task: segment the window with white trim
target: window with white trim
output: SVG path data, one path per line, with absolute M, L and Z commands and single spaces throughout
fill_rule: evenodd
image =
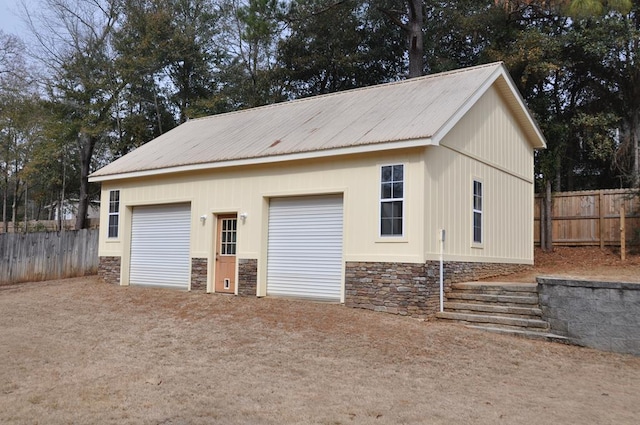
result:
M 473 240 L 474 244 L 481 244 L 483 240 L 483 222 L 482 218 L 483 208 L 483 193 L 482 182 L 478 180 L 473 180 L 473 208 L 472 212 L 473 216 Z
M 403 236 L 403 230 L 404 179 L 404 165 L 399 164 L 395 165 L 386 165 L 381 167 L 380 217 L 380 236 Z
M 119 234 L 119 215 L 120 197 L 119 190 L 113 190 L 109 192 L 109 201 L 108 224 L 108 238 L 117 238 Z
M 237 223 L 237 218 L 230 218 L 228 219 L 222 219 L 221 237 L 220 241 L 221 245 L 220 251 L 221 255 L 236 255 Z M 227 289 L 226 285 L 224 289 Z

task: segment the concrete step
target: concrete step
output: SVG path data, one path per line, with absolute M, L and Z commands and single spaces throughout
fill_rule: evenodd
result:
M 446 294 L 447 301 L 460 300 L 464 300 L 465 302 L 486 303 L 500 303 L 500 304 L 517 306 L 522 304 L 527 305 L 533 305 L 537 306 L 539 302 L 538 295 L 510 295 L 488 294 L 481 294 L 469 292 L 462 292 L 452 291 Z
M 548 329 L 550 325 L 544 320 L 534 319 L 499 316 L 494 315 L 467 313 L 458 313 L 445 311 L 436 313 L 436 317 L 440 319 L 452 320 L 469 324 L 475 324 L 480 323 L 502 325 L 510 326 L 522 328 Z
M 543 330 L 528 330 L 486 325 L 467 325 L 467 327 L 484 331 L 505 335 L 515 336 L 530 339 L 569 344 L 571 343 L 567 337 L 547 332 Z
M 521 283 L 489 282 L 466 282 L 453 284 L 451 287 L 453 291 L 466 292 L 470 292 L 486 294 L 519 295 L 537 295 L 537 284 Z
M 450 312 L 467 313 L 475 313 L 479 312 L 484 313 L 489 313 L 492 315 L 526 318 L 538 318 L 542 317 L 542 311 L 536 306 L 530 306 L 524 307 L 496 304 L 467 303 L 445 302 L 444 305 L 445 310 Z

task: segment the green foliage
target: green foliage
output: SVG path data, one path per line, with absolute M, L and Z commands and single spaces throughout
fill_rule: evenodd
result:
M 412 59 L 415 70 L 415 52 L 408 45 L 408 34 L 421 34 L 424 47 L 422 70 L 432 73 L 499 60 L 504 62 L 548 141 L 548 150 L 536 153 L 536 177 L 553 182 L 555 190 L 640 184 L 636 153 L 640 134 L 640 30 L 639 5 L 629 0 L 483 0 L 423 2 L 387 0 L 289 0 L 101 0 L 97 3 L 71 0 L 42 0 L 42 11 L 54 11 L 35 28 L 39 33 L 48 83 L 40 93 L 24 88 L 26 64 L 19 41 L 0 32 L 0 187 L 11 203 L 22 195 L 23 183 L 29 185 L 30 197 L 43 206 L 59 198 L 62 192 L 71 197 L 97 196 L 97 187 L 86 186 L 87 173 L 151 140 L 190 118 L 402 79 Z M 419 9 L 422 31 L 410 32 L 413 11 Z
M 595 16 L 600 16 L 608 12 L 613 11 L 625 14 L 629 13 L 633 6 L 633 2 L 630 0 L 571 0 L 567 8 L 567 12 L 572 16 L 578 18 L 587 18 Z
M 395 79 L 399 75 L 402 65 L 402 47 L 398 41 L 398 30 L 385 25 L 383 16 L 366 2 L 350 2 L 336 3 L 324 0 L 306 1 L 292 1 L 287 14 L 291 34 L 280 42 L 278 51 L 279 63 L 287 83 L 290 96 L 295 97 L 321 94 L 370 85 Z

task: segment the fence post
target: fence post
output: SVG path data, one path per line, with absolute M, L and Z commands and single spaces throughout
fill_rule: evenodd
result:
M 600 249 L 604 249 L 605 245 L 605 227 L 604 220 L 605 216 L 604 209 L 604 195 L 602 190 L 598 191 L 599 207 L 599 229 Z
M 626 242 L 625 219 L 625 208 L 623 204 L 620 208 L 620 233 L 621 249 L 620 247 L 621 255 L 621 260 L 625 262 L 626 256 Z

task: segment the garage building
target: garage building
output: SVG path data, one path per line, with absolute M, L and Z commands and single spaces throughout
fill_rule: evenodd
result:
M 533 263 L 533 234 L 534 150 L 546 147 L 544 138 L 501 62 L 424 77 L 191 120 L 91 174 L 90 181 L 102 183 L 100 254 L 100 275 L 121 285 L 142 285 L 241 295 L 307 298 L 414 316 L 427 316 L 435 312 L 438 295 L 438 265 L 443 231 L 445 267 L 448 283 L 512 271 Z

